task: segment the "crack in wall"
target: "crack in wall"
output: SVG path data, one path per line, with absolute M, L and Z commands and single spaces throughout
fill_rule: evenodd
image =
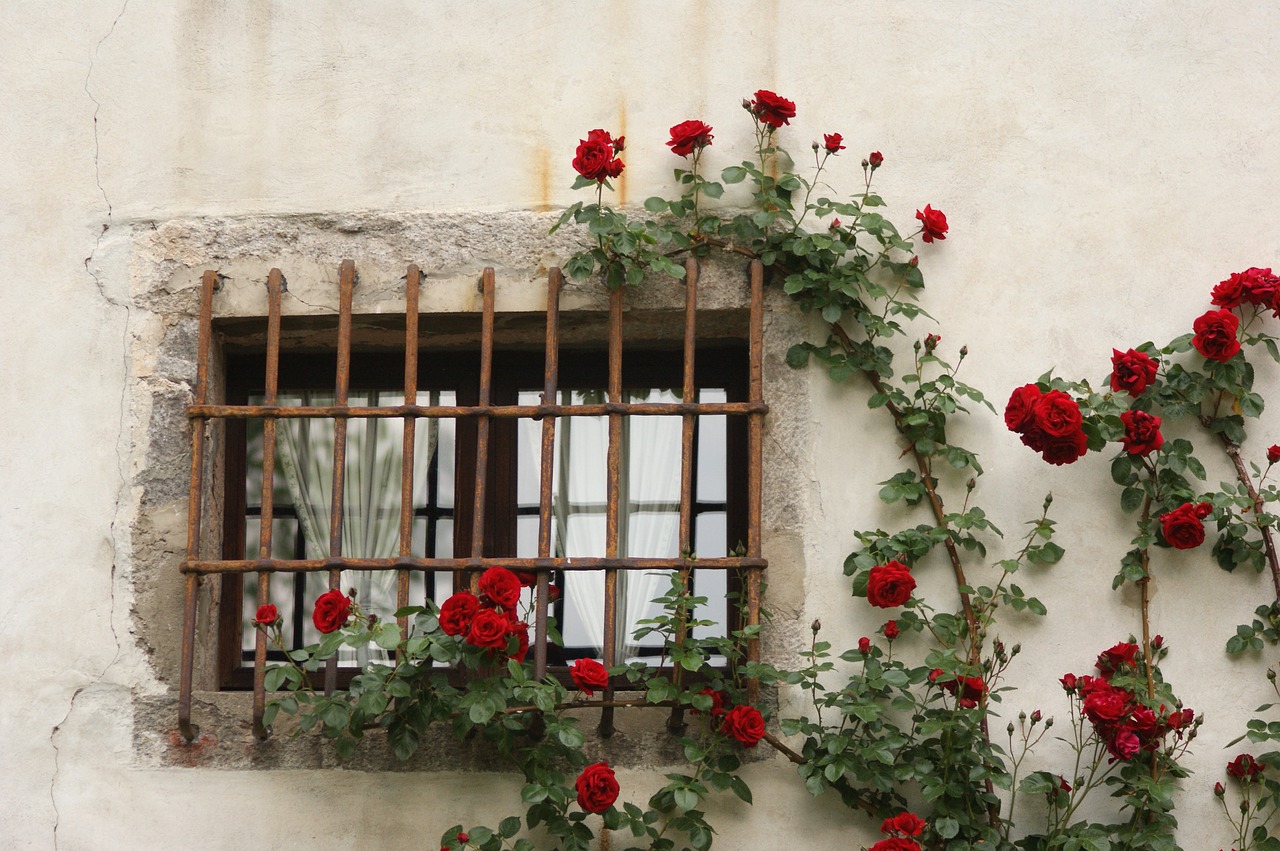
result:
M 115 588 L 119 549 L 116 538 L 116 525 L 121 512 L 121 505 L 128 482 L 123 446 L 126 434 L 128 381 L 122 381 L 118 435 L 115 448 L 119 483 L 115 496 L 112 520 L 109 529 L 109 542 L 112 552 L 112 563 L 110 568 L 108 622 L 115 646 L 115 653 L 101 671 L 87 683 L 76 688 L 70 699 L 67 711 L 59 722 L 51 728 L 49 739 L 54 755 L 49 790 L 50 803 L 53 810 L 52 839 L 55 851 L 58 847 L 58 832 L 62 818 L 56 799 L 56 786 L 60 772 L 60 749 L 57 742 L 57 735 L 74 710 L 78 697 L 91 685 L 102 680 L 120 658 L 122 647 L 115 623 L 116 609 Z M 129 304 L 115 299 L 106 291 L 101 277 L 92 264 L 111 225 L 113 208 L 101 178 L 100 163 L 99 116 L 102 104 L 93 94 L 90 84 L 99 50 L 111 35 L 127 10 L 130 0 L 125 0 L 108 30 L 96 43 L 90 55 L 83 90 L 94 106 L 92 118 L 94 180 L 106 206 L 106 218 L 84 263 L 85 269 L 103 300 L 110 305 L 124 310 L 125 318 L 121 342 L 123 367 L 127 377 L 129 370 L 129 336 L 131 332 L 132 311 Z

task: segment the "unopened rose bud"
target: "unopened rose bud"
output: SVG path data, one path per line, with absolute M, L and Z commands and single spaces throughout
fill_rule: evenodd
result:
M 878 150 L 869 155 L 868 159 L 872 168 L 878 168 L 884 161 L 883 155 Z
M 820 619 L 815 619 L 811 625 L 811 631 L 816 634 L 820 631 L 821 627 L 821 623 Z
M 1267 676 L 1268 680 L 1274 682 L 1276 679 L 1276 673 L 1274 669 L 1268 669 Z
M 967 345 L 961 347 L 959 351 L 960 357 L 962 358 L 966 357 L 968 353 Z
M 976 488 L 976 479 L 971 477 L 966 482 L 966 490 L 971 491 Z
M 1007 726 L 1007 732 L 1010 736 L 1015 732 L 1015 728 L 1014 723 L 1010 722 Z
M 1162 635 L 1156 635 L 1151 641 L 1151 645 L 1154 650 L 1158 650 L 1162 648 L 1164 640 Z
M 821 147 L 817 141 L 812 142 L 812 149 L 816 152 L 818 151 L 820 147 Z
M 1020 643 L 1013 646 L 1010 652 L 1011 658 L 1020 654 L 1022 648 L 1021 647 Z
M 1018 716 L 1019 722 L 1025 723 L 1028 714 L 1021 710 Z
M 1033 711 L 1030 717 L 1033 724 L 1037 724 L 1041 721 L 1042 717 L 1041 711 L 1037 709 Z
M 357 589 L 353 587 L 349 589 L 347 596 L 353 598 L 357 597 Z
M 748 111 L 753 111 L 752 102 L 748 99 L 744 98 L 741 103 L 742 107 L 743 108 Z
M 864 170 L 868 168 L 869 164 L 868 160 L 864 158 L 861 162 L 861 165 Z
M 1216 782 L 1214 788 L 1214 792 L 1215 796 L 1222 798 L 1225 794 L 1225 788 L 1221 782 Z
M 470 836 L 465 832 L 461 832 L 457 834 L 457 840 L 462 843 L 468 843 Z
M 1249 811 L 1249 802 L 1246 800 L 1241 800 L 1239 807 L 1241 813 L 1244 814 Z
M 379 619 L 377 614 L 370 614 L 368 617 L 369 624 L 371 627 L 378 622 Z
M 1047 730 L 1051 728 L 1054 723 L 1054 717 L 1050 717 L 1045 720 L 1045 729 Z
M 871 643 L 869 637 L 861 637 L 858 642 L 858 647 L 860 654 L 864 655 L 864 656 L 869 654 L 871 649 Z
M 909 266 L 913 268 L 918 267 L 918 256 L 912 256 L 909 262 Z

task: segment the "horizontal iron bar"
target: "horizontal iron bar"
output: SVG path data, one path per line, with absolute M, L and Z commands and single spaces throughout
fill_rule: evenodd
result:
M 208 574 L 240 574 L 254 572 L 322 572 L 328 570 L 380 571 L 385 570 L 467 570 L 498 566 L 516 570 L 538 572 L 602 570 L 606 569 L 637 570 L 662 570 L 693 569 L 726 570 L 742 568 L 766 568 L 769 562 L 762 558 L 611 558 L 595 557 L 573 558 L 526 558 L 504 557 L 469 558 L 417 558 L 413 557 L 369 558 L 336 557 L 325 559 L 291 560 L 274 559 L 210 560 L 185 560 L 179 567 L 183 573 Z
M 540 419 L 549 416 L 601 416 L 612 414 L 650 416 L 766 414 L 770 408 L 763 402 L 729 402 L 725 403 L 608 403 L 585 405 L 420 406 L 414 405 L 361 407 L 349 406 L 190 405 L 187 409 L 187 416 L 192 419 L 263 419 L 271 417 L 286 419 L 317 418 L 456 418 L 479 417 Z

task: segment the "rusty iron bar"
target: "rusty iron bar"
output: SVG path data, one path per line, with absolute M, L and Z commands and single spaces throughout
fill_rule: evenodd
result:
M 268 304 L 268 319 L 264 398 L 265 405 L 274 405 L 277 399 L 280 340 L 281 304 L 283 285 L 283 275 L 277 267 L 269 271 L 267 284 Z M 259 559 L 271 558 L 274 503 L 274 483 L 277 422 L 274 418 L 266 418 L 263 423 L 263 440 L 261 506 L 259 540 Z M 267 633 L 265 629 L 255 625 L 255 649 L 253 681 L 253 731 L 256 738 L 264 741 L 271 733 L 264 723 L 265 701 L 265 670 L 267 654 Z M 258 572 L 257 600 L 259 607 L 270 604 L 270 572 Z
M 554 471 L 555 416 L 543 417 L 540 469 L 538 557 L 544 559 L 551 556 L 552 509 L 552 490 Z M 550 270 L 548 278 L 544 359 L 544 386 L 542 400 L 544 406 L 554 403 L 558 390 L 559 310 L 560 291 L 563 281 L 561 270 L 557 267 Z M 547 674 L 547 641 L 550 574 L 541 570 L 537 575 L 535 598 L 535 643 L 534 648 L 535 680 L 542 680 Z
M 762 555 L 761 539 L 763 414 L 753 413 L 748 418 L 748 489 L 747 500 L 748 526 L 747 555 L 749 559 L 760 560 Z M 750 267 L 749 367 L 749 399 L 754 402 L 762 401 L 763 394 L 763 266 L 759 260 L 752 260 Z M 754 633 L 760 627 L 760 605 L 761 567 L 747 568 L 747 628 Z M 750 634 L 747 641 L 747 658 L 749 662 L 760 662 L 760 640 L 758 634 Z M 748 678 L 748 698 L 752 704 L 757 702 L 759 694 L 759 678 Z
M 694 439 L 696 415 L 687 413 L 682 416 L 681 489 L 679 528 L 679 553 L 686 557 L 693 553 L 692 535 L 694 495 Z M 696 311 L 699 268 L 695 258 L 686 258 L 685 269 L 686 291 L 684 333 L 682 401 L 689 402 L 695 398 Z M 679 734 L 684 728 L 682 707 L 677 699 L 668 718 L 668 730 Z M 675 638 L 677 645 L 683 644 L 688 635 L 687 614 L 682 608 L 679 614 Z M 673 682 L 678 691 L 683 688 L 684 670 L 682 665 L 673 664 Z M 691 572 L 687 567 L 680 570 L 681 594 L 688 592 Z
M 495 299 L 495 275 L 493 267 L 485 267 L 481 276 L 482 306 L 481 343 L 478 406 L 482 413 L 476 424 L 476 463 L 471 536 L 469 555 L 472 559 L 482 559 L 484 546 L 486 485 L 487 481 L 490 427 L 491 421 L 487 413 L 491 405 Z M 454 591 L 460 590 L 464 585 L 473 593 L 478 593 L 478 571 L 472 570 L 454 575 Z
M 191 723 L 191 714 L 194 671 L 194 647 L 197 607 L 197 592 L 198 574 L 187 574 L 184 585 L 184 621 L 181 652 L 178 718 L 179 730 L 185 741 L 192 742 L 198 734 L 199 728 Z M 192 422 L 192 443 L 186 561 L 196 560 L 199 556 L 200 547 L 203 487 L 203 470 L 206 421 L 197 417 Z M 197 405 L 207 402 L 209 353 L 211 341 L 212 310 L 213 294 L 218 281 L 218 272 L 207 269 L 202 276 L 198 329 L 196 386 L 193 400 Z
M 342 261 L 339 271 L 339 314 L 335 387 L 335 403 L 338 408 L 347 408 L 350 374 L 352 313 L 353 292 L 355 284 L 355 263 L 349 259 Z M 344 512 L 345 462 L 347 443 L 347 417 L 334 419 L 334 451 L 330 519 L 329 555 L 332 560 L 342 556 L 342 539 Z M 331 695 L 336 688 L 337 658 L 336 654 L 325 662 L 325 695 Z M 328 584 L 329 590 L 341 590 L 341 568 L 329 570 Z
M 421 272 L 417 264 L 410 264 L 406 274 L 405 293 L 406 297 L 405 320 L 404 404 L 413 405 L 417 402 L 419 298 Z M 400 520 L 399 529 L 399 555 L 404 558 L 412 555 L 413 502 L 416 420 L 413 416 L 405 416 L 403 423 Z M 404 609 L 409 603 L 410 573 L 407 569 L 401 569 L 397 577 L 397 610 Z M 401 616 L 397 620 L 402 635 L 407 635 L 408 617 Z
M 568 405 L 563 404 L 478 406 L 431 406 L 411 405 L 389 406 L 284 406 L 249 405 L 193 405 L 188 408 L 188 416 L 194 418 L 251 419 L 270 417 L 281 419 L 311 418 L 318 419 L 362 419 L 439 418 L 542 419 L 546 417 L 597 417 L 615 414 L 631 416 L 745 415 L 769 413 L 767 402 L 710 402 L 655 403 L 647 402 Z
M 241 574 L 253 572 L 300 573 L 334 570 L 382 571 L 391 570 L 477 570 L 482 567 L 495 566 L 526 572 L 589 571 L 609 570 L 638 571 L 679 570 L 696 568 L 700 570 L 726 570 L 767 567 L 766 559 L 729 557 L 692 560 L 683 558 L 581 557 L 530 558 L 489 556 L 484 558 L 360 558 L 346 557 L 319 559 L 187 560 L 180 563 L 180 571 L 189 574 Z
M 609 413 L 608 428 L 606 533 L 606 558 L 619 558 L 619 522 L 622 442 L 622 412 L 614 410 Z M 622 405 L 622 321 L 623 299 L 622 287 L 610 291 L 609 314 L 608 364 L 608 401 L 616 405 Z M 603 642 L 604 665 L 608 668 L 617 665 L 617 569 L 610 568 L 605 570 Z M 614 731 L 614 707 L 606 706 L 602 711 L 598 730 L 602 737 L 610 737 Z M 611 683 L 603 691 L 603 699 L 607 702 L 613 699 L 614 690 Z

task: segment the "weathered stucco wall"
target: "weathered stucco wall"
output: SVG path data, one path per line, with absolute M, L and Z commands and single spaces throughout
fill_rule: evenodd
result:
M 584 132 L 598 126 L 629 136 L 621 197 L 632 202 L 671 189 L 666 127 L 693 116 L 717 127 L 708 162 L 718 169 L 746 155 L 751 129 L 738 101 L 763 86 L 797 100 L 800 114 L 781 138 L 798 155 L 822 132 L 843 132 L 849 148 L 829 174 L 838 189 L 858 185 L 862 152 L 884 152 L 878 183 L 900 224 L 927 202 L 948 213 L 949 239 L 924 250 L 927 310 L 941 318 L 946 352 L 968 344 L 967 378 L 996 398 L 1052 367 L 1101 379 L 1112 348 L 1181 334 L 1205 307 L 1210 286 L 1236 268 L 1280 263 L 1269 204 L 1280 192 L 1280 95 L 1262 35 L 1280 28 L 1280 10 L 1270 4 L 1140 3 L 1033 8 L 1021 3 L 895 4 L 740 2 L 235 3 L 212 0 L 47 3 L 17 0 L 0 11 L 0 342 L 0 396 L 9 406 L 0 440 L 0 673 L 9 687 L 0 709 L 0 842 L 14 848 L 381 846 L 392 833 L 431 842 L 445 826 L 513 811 L 515 780 L 490 773 L 324 769 L 296 742 L 256 746 L 242 724 L 200 753 L 176 747 L 169 720 L 177 643 L 186 441 L 181 411 L 189 392 L 195 278 L 211 265 L 252 275 L 278 262 L 301 288 L 353 256 L 373 281 L 391 282 L 411 260 L 424 266 L 440 305 L 462 306 L 481 266 L 498 266 L 500 310 L 538 310 L 539 276 L 572 249 L 572 234 L 545 235 L 553 211 L 572 203 L 570 156 Z M 785 654 L 797 629 L 819 615 L 837 641 L 871 633 L 880 619 L 849 595 L 840 567 L 856 529 L 897 522 L 876 500 L 876 484 L 899 469 L 887 421 L 863 408 L 865 389 L 789 372 L 772 360 L 767 380 L 788 404 L 767 440 L 774 608 L 786 614 L 772 647 Z M 1051 471 L 987 416 L 964 428 L 990 472 L 981 485 L 982 501 L 1010 532 L 1053 490 L 1066 560 L 1024 582 L 1051 608 L 1044 622 L 1005 621 L 1006 642 L 1022 641 L 1007 707 L 1066 712 L 1056 678 L 1138 627 L 1135 598 L 1107 590 L 1130 533 L 1115 513 L 1102 458 Z M 1269 593 L 1260 577 L 1222 574 L 1199 552 L 1162 554 L 1152 619 L 1174 648 L 1165 672 L 1188 704 L 1208 715 L 1179 808 L 1184 848 L 1224 846 L 1210 789 L 1249 710 L 1266 699 L 1263 658 L 1227 659 L 1222 641 Z M 748 768 L 757 805 L 718 802 L 712 819 L 724 848 L 834 847 L 873 833 L 832 798 L 810 799 L 784 760 L 765 759 Z M 638 801 L 657 783 L 661 746 L 636 754 L 621 783 Z M 776 301 L 769 330 L 775 351 L 806 321 Z M 925 593 L 944 593 L 948 580 L 938 565 L 920 570 Z M 1255 434 L 1254 454 L 1280 437 L 1269 411 Z M 1261 363 L 1259 380 L 1275 397 L 1277 369 Z M 216 716 L 225 697 L 197 707 Z

